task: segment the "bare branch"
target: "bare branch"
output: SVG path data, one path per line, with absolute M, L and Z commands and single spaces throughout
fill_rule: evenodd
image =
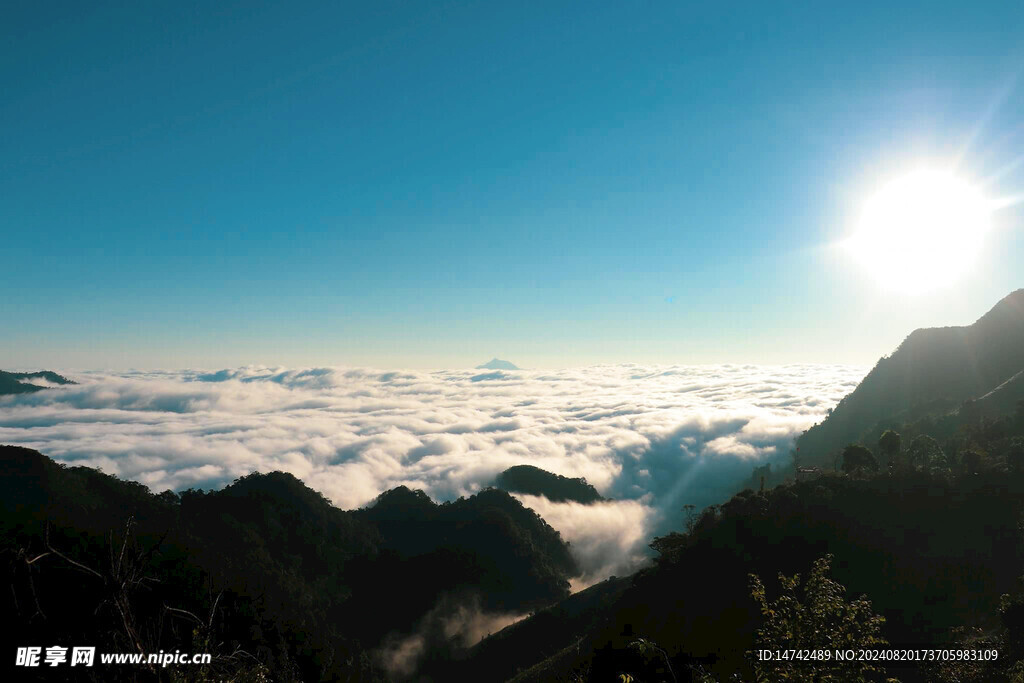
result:
M 98 572 L 78 562 L 69 558 L 51 546 L 49 538 L 49 527 L 47 524 L 45 538 L 46 545 L 50 552 L 56 555 L 70 564 L 84 571 L 97 577 L 105 582 L 104 576 Z
M 41 554 L 30 560 L 26 559 L 26 564 L 30 565 L 52 553 L 46 552 Z
M 184 615 L 192 619 L 201 626 L 205 626 L 204 625 L 203 621 L 199 619 L 196 615 L 191 612 L 187 610 L 171 607 L 164 604 L 164 608 L 168 611 L 178 614 Z

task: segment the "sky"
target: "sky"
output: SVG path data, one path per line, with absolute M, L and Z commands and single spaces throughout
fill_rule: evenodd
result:
M 1024 194 L 1024 15 L 1019 2 L 698 3 L 664 2 L 199 3 L 5 2 L 0 13 L 0 357 L 7 368 L 221 368 L 251 363 L 460 369 L 497 356 L 534 369 L 603 363 L 873 363 L 917 327 L 970 323 L 1024 281 L 1021 203 L 1009 202 L 996 214 L 977 263 L 956 283 L 916 296 L 884 291 L 839 247 L 868 196 L 891 176 L 920 163 L 948 165 L 996 199 Z

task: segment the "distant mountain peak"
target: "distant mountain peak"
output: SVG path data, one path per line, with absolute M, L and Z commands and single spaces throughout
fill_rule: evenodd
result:
M 493 358 L 491 360 L 476 367 L 476 369 L 503 370 L 519 370 L 521 369 L 509 361 Z

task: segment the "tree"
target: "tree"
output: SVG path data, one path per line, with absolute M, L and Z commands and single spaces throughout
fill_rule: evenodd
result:
M 978 450 L 972 448 L 964 451 L 961 455 L 961 460 L 965 474 L 973 474 L 978 473 L 981 469 L 984 457 Z
M 964 422 L 968 424 L 973 424 L 978 422 L 981 417 L 981 410 L 976 401 L 972 399 L 968 399 L 962 403 L 959 413 Z
M 671 678 L 674 683 L 678 681 L 673 670 L 668 653 L 654 642 L 644 638 L 640 638 L 630 643 L 630 647 L 638 651 L 644 658 L 653 657 L 660 658 L 664 663 Z
M 890 470 L 894 467 L 901 451 L 901 439 L 900 434 L 888 428 L 880 437 L 878 443 L 878 449 L 880 454 L 885 460 L 886 464 Z
M 827 555 L 814 562 L 809 576 L 801 591 L 799 574 L 789 577 L 779 574 L 782 594 L 770 603 L 763 584 L 757 575 L 750 574 L 750 593 L 759 607 L 765 622 L 757 632 L 755 644 L 758 649 L 772 651 L 875 648 L 887 644 L 880 631 L 886 619 L 873 613 L 870 601 L 864 596 L 848 603 L 844 597 L 846 590 L 842 585 L 828 577 L 833 556 Z M 862 682 L 874 680 L 881 671 L 871 661 L 803 660 L 762 661 L 754 655 L 752 662 L 756 681 L 786 681 L 816 683 Z
M 844 472 L 850 474 L 867 471 L 877 471 L 878 467 L 877 461 L 869 449 L 859 444 L 850 444 L 843 450 L 841 467 Z
M 691 535 L 693 534 L 696 518 L 696 506 L 693 504 L 684 504 L 683 509 L 686 516 L 686 525 L 687 533 Z
M 913 440 L 908 449 L 908 458 L 910 465 L 917 469 L 931 470 L 942 469 L 947 466 L 946 457 L 939 445 L 934 439 L 926 435 L 920 435 Z
M 771 464 L 769 463 L 762 466 L 754 467 L 751 479 L 752 488 L 756 488 L 761 491 L 764 491 L 766 479 L 770 480 L 771 474 Z
M 1024 438 L 1018 437 L 1014 437 L 1011 442 L 1007 455 L 1007 464 L 1013 472 L 1018 473 L 1024 470 Z

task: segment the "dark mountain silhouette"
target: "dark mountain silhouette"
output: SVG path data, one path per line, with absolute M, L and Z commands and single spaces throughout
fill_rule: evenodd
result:
M 954 477 L 910 470 L 863 479 L 838 474 L 758 492 L 744 491 L 723 505 L 707 508 L 689 531 L 674 532 L 651 543 L 659 555 L 654 566 L 624 580 L 614 579 L 589 589 L 481 641 L 463 658 L 448 663 L 433 680 L 505 680 L 510 681 L 615 680 L 625 671 L 638 680 L 671 680 L 659 658 L 645 658 L 629 645 L 642 637 L 664 649 L 681 681 L 702 669 L 721 682 L 738 672 L 751 681 L 748 656 L 763 618 L 750 594 L 749 573 L 770 579 L 770 591 L 780 590 L 775 576 L 804 572 L 814 559 L 830 552 L 837 558 L 833 573 L 852 598 L 866 593 L 875 611 L 885 616 L 884 635 L 894 646 L 951 643 L 952 628 L 977 627 L 999 633 L 1001 595 L 1014 591 L 1024 563 L 1024 543 L 1017 527 L 1024 477 L 993 469 L 983 473 Z M 890 671 L 902 681 L 923 680 L 921 674 L 905 666 Z M 952 680 L 1004 680 L 990 672 Z M 1011 658 L 1010 649 L 1000 650 L 1000 658 Z
M 990 392 L 977 399 L 976 403 L 981 415 L 992 417 L 1011 413 L 1024 397 L 1024 369 Z
M 408 633 L 443 599 L 450 605 L 520 614 L 555 602 L 569 595 L 569 578 L 579 573 L 565 543 L 552 528 L 506 493 L 491 488 L 469 498 L 437 505 L 421 492 L 400 488 L 382 495 L 370 509 L 343 512 L 292 475 L 279 472 L 247 475 L 220 491 L 151 494 L 142 484 L 120 480 L 90 468 L 62 466 L 31 449 L 0 445 L 0 570 L 5 586 L 4 613 L 19 629 L 23 643 L 89 643 L 102 652 L 194 651 L 215 654 L 214 662 L 193 680 L 254 680 L 263 675 L 273 680 L 388 680 L 388 675 L 375 653 L 390 634 Z M 441 652 L 456 652 L 461 646 L 440 633 Z
M 828 647 L 865 642 L 856 629 L 868 621 L 892 647 L 997 650 L 998 661 L 881 665 L 868 677 L 834 663 L 834 676 L 790 676 L 791 680 L 1011 681 L 1024 669 L 1024 542 L 1020 523 L 1024 500 L 1024 404 L 1021 393 L 1022 292 L 1013 293 L 971 327 L 916 331 L 817 427 L 803 436 L 803 453 L 827 460 L 834 449 L 846 453 L 837 472 L 813 473 L 764 491 L 747 490 L 686 520 L 684 527 L 651 541 L 656 559 L 631 577 L 610 579 L 570 597 L 568 579 L 579 571 L 560 535 L 507 492 L 496 488 L 440 505 L 423 492 L 401 487 L 385 492 L 363 510 L 341 511 L 293 476 L 279 472 L 244 476 L 221 491 L 151 494 L 146 487 L 82 467 L 65 467 L 30 449 L 0 445 L 0 579 L 5 584 L 2 611 L 21 644 L 88 643 L 101 652 L 211 651 L 215 661 L 179 680 L 519 681 L 694 680 L 775 680 L 778 669 L 762 667 L 749 655 L 755 648 Z M 775 599 L 801 583 L 784 580 L 824 561 L 837 583 L 818 584 L 820 601 L 807 610 Z M 469 647 L 453 633 L 469 612 L 531 616 Z M 502 473 L 552 496 L 591 490 L 575 481 L 523 465 Z M 395 669 L 392 655 L 418 650 L 414 669 Z M 124 677 L 161 679 L 161 672 L 139 670 Z M 880 427 L 900 432 L 875 438 Z M 24 668 L 6 678 L 23 680 Z
M 1002 395 L 986 399 L 993 404 L 1011 404 L 1021 393 L 1021 379 L 1012 379 L 1024 369 L 1024 292 L 1024 288 L 1010 294 L 971 326 L 919 329 L 910 334 L 891 356 L 882 358 L 852 393 L 841 400 L 825 421 L 811 428 L 798 439 L 797 444 L 801 464 L 831 464 L 836 453 L 849 443 L 859 441 L 871 446 L 885 428 L 928 415 L 938 415 L 958 409 L 964 402 L 985 397 L 992 393 Z M 1005 389 L 998 388 L 1009 382 Z
M 51 383 L 67 385 L 77 383 L 52 371 L 37 371 L 35 372 L 22 372 L 8 373 L 20 380 L 43 379 Z
M 496 489 L 486 489 L 471 497 L 438 505 L 422 492 L 400 487 L 381 494 L 372 506 L 356 512 L 356 517 L 372 524 L 382 536 L 381 549 L 404 561 L 411 561 L 416 568 L 417 582 L 406 585 L 414 595 L 407 595 L 406 600 L 420 599 L 427 608 L 442 594 L 455 591 L 475 593 L 481 607 L 490 611 L 524 610 L 551 603 L 570 594 L 568 578 L 579 574 L 579 569 L 557 531 L 507 493 Z M 486 564 L 451 560 L 464 555 L 487 557 Z M 410 568 L 400 564 L 394 567 L 401 574 Z
M 528 465 L 517 465 L 509 468 L 499 474 L 495 482 L 496 487 L 505 491 L 544 496 L 554 502 L 572 501 L 587 504 L 603 500 L 595 488 L 583 478 L 570 478 L 548 472 L 542 469 Z
M 576 655 L 586 640 L 586 635 L 606 624 L 610 613 L 633 582 L 631 577 L 612 577 L 607 580 L 574 594 L 568 598 L 496 633 L 482 641 L 461 657 L 436 670 L 435 680 L 509 680 L 520 670 L 549 657 L 567 654 Z
M 1000 664 L 879 668 L 874 679 L 841 675 L 833 680 L 882 680 L 891 675 L 902 681 L 1008 681 L 1024 660 L 1024 590 L 1018 578 L 1024 568 L 1024 541 L 1019 524 L 1024 494 L 1024 402 L 1021 398 L 1024 345 L 1024 293 L 1018 290 L 971 327 L 915 331 L 891 358 L 884 359 L 824 424 L 804 436 L 802 448 L 841 449 L 857 436 L 884 428 L 896 430 L 880 443 L 878 437 L 844 452 L 861 456 L 868 468 L 849 461 L 839 472 L 813 473 L 760 492 L 747 489 L 721 505 L 710 506 L 680 529 L 652 541 L 656 563 L 627 579 L 602 583 L 485 639 L 464 656 L 438 670 L 437 680 L 475 679 L 488 674 L 507 681 L 612 680 L 627 672 L 635 680 L 733 680 L 774 680 L 771 669 L 755 677 L 749 652 L 766 637 L 758 632 L 770 617 L 753 597 L 749 574 L 767 578 L 767 590 L 777 596 L 783 583 L 773 577 L 804 572 L 818 558 L 834 555 L 833 574 L 853 598 L 866 593 L 873 611 L 883 616 L 882 635 L 894 646 L 986 646 L 998 649 Z M 813 630 L 806 637 L 832 643 L 833 634 Z M 776 633 L 796 633 L 787 626 Z
M 58 374 L 51 371 L 23 372 L 12 372 L 0 371 L 0 395 L 38 392 L 47 387 L 32 384 L 31 379 L 42 379 L 55 384 L 74 384 L 76 383 Z
M 508 361 L 503 360 L 496 358 L 492 358 L 491 360 L 483 364 L 476 366 L 476 369 L 503 370 L 521 370 L 517 366 Z

